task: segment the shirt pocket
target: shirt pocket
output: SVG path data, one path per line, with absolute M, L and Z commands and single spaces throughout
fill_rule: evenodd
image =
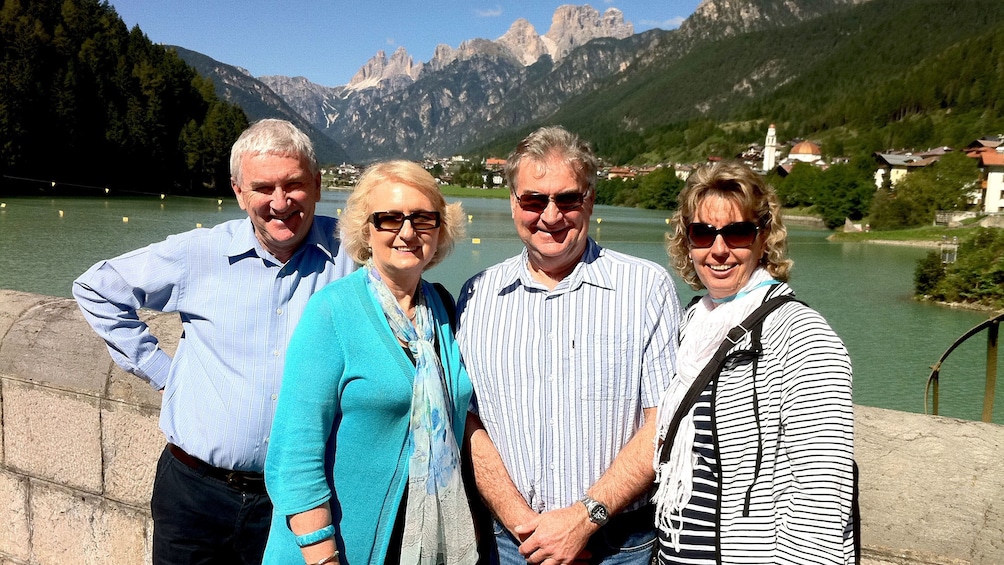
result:
M 638 390 L 636 360 L 637 354 L 631 350 L 634 341 L 631 336 L 622 331 L 610 330 L 577 337 L 572 347 L 570 358 L 570 381 L 574 384 L 579 399 L 594 402 L 610 402 L 638 396 Z

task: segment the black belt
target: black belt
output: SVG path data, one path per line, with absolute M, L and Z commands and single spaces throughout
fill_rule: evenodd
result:
M 166 448 L 177 460 L 190 468 L 206 476 L 221 480 L 233 489 L 243 492 L 257 494 L 265 494 L 265 485 L 263 473 L 230 470 L 212 466 L 190 455 L 176 445 L 169 443 Z

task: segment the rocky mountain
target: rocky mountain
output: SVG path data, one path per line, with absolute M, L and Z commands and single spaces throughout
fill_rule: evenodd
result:
M 237 81 L 210 68 L 209 75 L 226 86 L 222 95 L 240 104 L 268 105 L 279 97 L 285 105 L 276 104 L 276 113 L 290 109 L 344 148 L 353 162 L 363 162 L 392 157 L 418 158 L 447 155 L 487 143 L 501 136 L 515 137 L 521 131 L 546 120 L 570 100 L 605 85 L 607 81 L 630 80 L 628 70 L 681 57 L 702 43 L 755 30 L 779 27 L 821 16 L 867 0 L 703 0 L 693 15 L 674 31 L 654 30 L 637 35 L 618 9 L 609 8 L 602 14 L 589 6 L 560 6 L 554 13 L 549 31 L 541 36 L 526 19 L 517 19 L 505 34 L 495 40 L 471 39 L 455 47 L 439 45 L 430 61 L 416 64 L 402 47 L 388 58 L 383 51 L 362 66 L 347 86 L 327 87 L 314 84 L 301 77 L 242 77 L 243 93 L 236 93 Z
M 319 160 L 324 163 L 338 163 L 348 161 L 350 157 L 341 146 L 320 129 L 314 126 L 314 119 L 303 114 L 303 106 L 293 109 L 287 99 L 291 101 L 305 97 L 307 93 L 317 86 L 302 77 L 285 80 L 290 84 L 297 84 L 284 90 L 284 94 L 280 95 L 268 85 L 252 76 L 244 69 L 219 62 L 200 53 L 177 46 L 166 46 L 175 51 L 179 57 L 201 74 L 212 79 L 217 96 L 240 106 L 251 121 L 267 118 L 281 118 L 291 121 L 304 131 L 312 139 Z

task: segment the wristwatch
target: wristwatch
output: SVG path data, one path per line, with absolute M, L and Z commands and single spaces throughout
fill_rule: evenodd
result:
M 609 513 L 605 505 L 585 494 L 580 500 L 585 506 L 588 512 L 590 521 L 600 526 L 605 525 L 609 520 Z

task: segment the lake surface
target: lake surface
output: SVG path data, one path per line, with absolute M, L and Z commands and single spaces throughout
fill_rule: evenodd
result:
M 913 270 L 926 249 L 861 243 L 833 243 L 826 240 L 828 231 L 789 226 L 790 255 L 796 261 L 790 281 L 798 296 L 823 314 L 848 346 L 854 369 L 854 397 L 857 404 L 924 413 L 924 387 L 932 366 L 957 337 L 989 317 L 985 314 L 918 303 L 911 299 Z M 246 217 L 233 198 L 221 201 L 179 197 L 122 199 L 8 198 L 0 200 L 0 288 L 69 298 L 71 281 L 98 260 L 111 257 L 200 225 L 206 228 L 229 219 Z M 470 219 L 466 238 L 459 241 L 452 255 L 426 275 L 456 293 L 469 276 L 521 251 L 521 243 L 515 235 L 507 200 L 466 199 L 463 206 Z M 668 212 L 597 206 L 589 232 L 601 245 L 668 265 L 663 245 Z M 942 367 L 940 414 L 976 420 L 981 418 L 986 340 L 984 333 L 957 349 Z M 325 192 L 317 213 L 338 216 L 347 196 L 345 192 Z M 676 278 L 681 301 L 685 303 L 696 293 Z M 994 421 L 1004 424 L 1003 407 L 996 409 Z

